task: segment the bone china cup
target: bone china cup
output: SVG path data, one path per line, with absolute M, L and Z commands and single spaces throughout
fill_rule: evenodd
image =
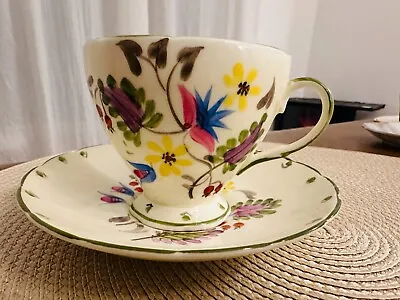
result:
M 86 42 L 84 49 L 85 69 L 89 90 L 100 119 L 113 146 L 132 169 L 132 174 L 140 181 L 141 187 L 136 187 L 129 203 L 129 212 L 143 223 L 156 228 L 175 231 L 202 230 L 218 225 L 228 216 L 230 209 L 224 197 L 230 186 L 230 180 L 256 164 L 292 153 L 306 146 L 317 137 L 329 123 L 333 112 L 333 99 L 328 89 L 318 80 L 306 77 L 290 79 L 291 57 L 282 51 L 268 46 L 214 38 L 150 36 L 117 36 L 96 39 Z M 319 96 L 322 103 L 322 113 L 318 122 L 307 135 L 291 144 L 260 152 L 256 150 L 257 145 L 265 136 L 277 114 L 283 112 L 288 98 L 293 91 L 303 87 L 313 89 Z

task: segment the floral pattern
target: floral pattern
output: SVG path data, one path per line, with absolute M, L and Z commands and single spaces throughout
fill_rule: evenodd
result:
M 172 140 L 170 136 L 167 135 L 162 137 L 162 147 L 156 143 L 151 141 L 147 145 L 149 149 L 157 153 L 158 154 L 154 154 L 146 156 L 145 159 L 150 165 L 161 163 L 159 168 L 160 176 L 169 176 L 171 173 L 175 175 L 181 175 L 181 170 L 178 168 L 192 165 L 192 161 L 184 158 L 179 158 L 187 153 L 185 145 L 180 145 L 175 148 L 173 147 Z
M 227 107 L 233 106 L 237 98 L 238 100 L 238 106 L 240 111 L 244 111 L 247 107 L 247 96 L 258 96 L 261 92 L 261 87 L 253 84 L 253 83 L 257 76 L 258 71 L 254 68 L 250 69 L 245 78 L 245 72 L 242 63 L 238 62 L 233 67 L 232 71 L 232 75 L 226 75 L 223 77 L 223 81 L 226 87 L 230 89 L 231 91 L 226 100 L 223 104 Z
M 244 161 L 247 155 L 254 151 L 258 140 L 264 132 L 263 126 L 268 116 L 265 112 L 261 120 L 242 130 L 238 136 L 229 138 L 221 142 L 219 135 L 222 129 L 227 131 L 226 120 L 235 114 L 245 111 L 249 105 L 248 100 L 253 96 L 257 102 L 251 103 L 257 109 L 268 108 L 272 101 L 275 91 L 275 79 L 266 95 L 260 98 L 261 88 L 256 82 L 258 70 L 251 66 L 246 67 L 239 61 L 232 66 L 232 73 L 223 76 L 222 81 L 227 89 L 225 94 L 213 95 L 212 84 L 202 96 L 196 89 L 186 83 L 192 74 L 197 60 L 205 48 L 201 46 L 182 47 L 175 58 L 168 56 L 169 37 L 151 43 L 146 49 L 132 39 L 121 40 L 116 45 L 121 51 L 133 76 L 137 77 L 148 71 L 143 65 L 150 66 L 156 77 L 159 87 L 165 95 L 166 103 L 176 125 L 175 129 L 163 130 L 164 114 L 157 111 L 157 102 L 147 98 L 145 89 L 134 85 L 131 80 L 125 77 L 118 81 L 112 75 L 108 75 L 105 79 L 96 79 L 89 75 L 87 81 L 90 93 L 94 100 L 98 114 L 110 134 L 115 134 L 117 129 L 124 136 L 123 144 L 127 147 L 126 154 L 135 155 L 129 146 L 146 147 L 155 153 L 145 156 L 146 164 L 128 160 L 134 170 L 134 174 L 142 184 L 156 181 L 159 176 L 179 176 L 188 182 L 182 184 L 188 191 L 189 198 L 193 198 L 193 191 L 202 185 L 202 196 L 207 197 L 223 190 L 223 182 L 212 179 L 216 172 L 227 173 L 235 170 L 238 164 Z M 209 153 L 203 158 L 190 152 L 187 144 L 187 136 L 203 147 Z M 196 178 L 187 173 L 182 174 L 187 166 L 192 166 L 193 162 L 200 163 L 208 169 Z M 177 90 L 181 98 L 181 105 L 176 108 L 170 94 L 173 89 Z M 142 145 L 143 131 L 152 134 L 150 141 Z M 172 136 L 182 139 L 180 144 L 174 148 L 173 141 Z M 239 109 L 223 109 L 223 107 L 233 107 L 237 104 Z M 104 195 L 109 202 L 118 200 Z M 171 85 L 173 77 L 181 80 Z M 160 136 L 159 143 L 152 135 Z M 170 70 L 163 70 L 170 66 Z M 159 76 L 162 69 L 163 76 Z
M 228 128 L 220 121 L 234 111 L 228 110 L 219 110 L 220 107 L 226 97 L 226 96 L 221 97 L 210 109 L 209 105 L 212 91 L 211 87 L 203 99 L 197 92 L 195 97 L 181 84 L 179 88 L 182 98 L 185 126 L 185 127 L 189 129 L 189 133 L 192 139 L 203 146 L 211 153 L 215 150 L 215 141 L 218 141 L 218 137 L 214 127 L 221 128 Z
M 254 200 L 255 193 L 251 191 L 239 190 L 235 190 L 233 181 L 229 181 L 224 187 L 230 192 L 243 193 L 247 198 L 246 202 L 239 201 L 231 207 L 231 213 L 227 220 L 215 227 L 207 230 L 187 231 L 182 232 L 163 230 L 162 231 L 156 230 L 152 234 L 131 239 L 132 242 L 139 240 L 148 239 L 156 243 L 161 243 L 182 245 L 199 244 L 218 236 L 230 230 L 237 230 L 243 228 L 248 220 L 255 218 L 262 218 L 268 215 L 275 214 L 277 210 L 282 204 L 282 200 L 270 198 Z M 124 225 L 135 225 L 137 228 L 126 232 L 141 234 L 149 231 L 149 229 L 131 216 L 123 216 L 110 218 L 109 222 L 119 226 Z M 132 196 L 134 192 L 121 183 L 117 186 L 113 186 L 111 189 L 116 192 L 126 195 Z M 100 200 L 110 203 L 118 203 L 124 200 L 116 196 L 111 196 L 116 199 L 120 199 L 121 201 L 107 201 L 103 199 L 104 195 Z M 187 212 L 183 212 L 181 216 L 183 220 L 190 220 L 190 216 Z M 146 208 L 147 213 L 153 208 L 153 204 L 148 204 Z

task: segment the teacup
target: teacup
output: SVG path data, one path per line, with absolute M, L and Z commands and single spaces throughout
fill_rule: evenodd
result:
M 129 206 L 130 213 L 144 224 L 161 229 L 180 231 L 189 230 L 203 230 L 220 224 L 228 216 L 230 208 L 222 193 L 226 182 L 258 163 L 288 155 L 306 146 L 317 137 L 329 123 L 333 112 L 334 102 L 329 90 L 318 80 L 306 77 L 289 80 L 291 57 L 281 50 L 268 46 L 214 38 L 190 37 L 142 36 L 132 35 L 100 38 L 87 42 L 84 49 L 85 67 L 89 89 L 98 113 L 111 142 L 122 157 L 132 169 L 141 186 Z M 322 104 L 322 113 L 318 122 L 307 135 L 291 144 L 261 152 L 257 150 L 257 144 L 263 140 L 277 114 L 284 111 L 288 97 L 293 91 L 303 87 L 310 88 L 319 94 Z M 138 195 L 143 187 L 144 193 Z

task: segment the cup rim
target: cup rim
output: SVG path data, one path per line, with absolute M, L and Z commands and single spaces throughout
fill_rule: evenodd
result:
M 120 35 L 108 35 L 90 39 L 85 42 L 85 45 L 105 42 L 107 41 L 118 40 L 122 38 L 160 38 L 158 39 L 167 38 L 177 40 L 182 39 L 201 40 L 216 41 L 243 45 L 248 46 L 257 46 L 267 48 L 278 51 L 284 54 L 290 56 L 285 51 L 275 46 L 270 45 L 261 43 L 251 42 L 247 42 L 236 39 L 224 38 L 205 36 L 184 35 L 174 36 L 170 35 L 158 34 L 124 34 Z

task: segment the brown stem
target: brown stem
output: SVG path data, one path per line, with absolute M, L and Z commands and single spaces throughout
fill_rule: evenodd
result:
M 159 78 L 158 68 L 154 65 L 152 61 L 146 57 L 143 56 L 139 56 L 139 58 L 140 58 L 147 62 L 151 65 L 155 72 L 157 77 L 157 79 L 161 87 L 165 92 L 166 90 L 166 89 L 161 81 L 160 76 Z
M 174 66 L 171 71 L 168 77 L 166 89 L 167 97 L 168 104 L 172 114 L 176 122 L 183 131 L 185 128 L 184 124 L 180 121 L 173 107 L 170 95 L 170 85 L 172 76 L 179 62 L 179 60 Z
M 177 134 L 182 133 L 186 131 L 186 129 L 174 131 L 167 132 L 163 132 L 154 130 L 147 127 L 142 127 L 145 129 L 155 134 Z

